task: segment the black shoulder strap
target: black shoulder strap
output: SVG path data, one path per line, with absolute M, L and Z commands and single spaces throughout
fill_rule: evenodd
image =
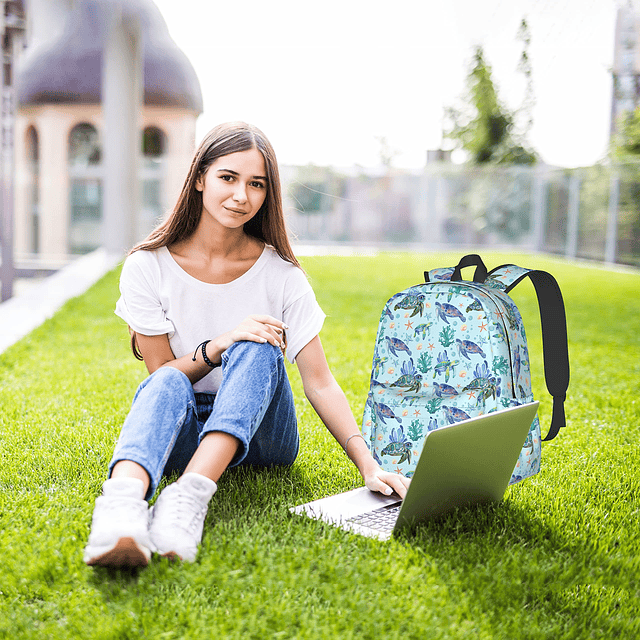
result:
M 566 424 L 564 406 L 570 375 L 565 307 L 558 283 L 552 275 L 543 271 L 522 269 L 513 265 L 504 265 L 493 270 L 489 275 L 494 279 L 505 282 L 507 294 L 526 277 L 530 278 L 536 290 L 541 318 L 545 378 L 548 391 L 553 397 L 553 411 L 550 429 L 544 441 L 552 440 Z

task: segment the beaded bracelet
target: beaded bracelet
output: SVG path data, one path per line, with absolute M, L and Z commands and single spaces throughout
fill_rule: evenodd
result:
M 206 340 L 196 347 L 192 360 L 192 361 L 196 362 L 196 356 L 198 349 L 201 349 L 202 356 L 205 363 L 212 369 L 221 366 L 221 363 L 216 364 L 211 361 L 208 357 L 206 353 L 206 346 L 211 340 Z

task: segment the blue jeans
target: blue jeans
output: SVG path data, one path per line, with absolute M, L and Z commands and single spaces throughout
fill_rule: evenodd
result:
M 187 376 L 172 366 L 160 368 L 141 383 L 135 395 L 131 409 L 125 421 L 109 467 L 109 475 L 117 461 L 130 460 L 139 464 L 149 473 L 150 483 L 146 498 L 153 496 L 163 475 L 183 472 L 204 436 L 213 431 L 226 432 L 239 440 L 238 450 L 230 466 L 245 464 L 264 466 L 292 464 L 298 454 L 299 440 L 293 398 L 286 371 L 282 351 L 271 345 L 244 341 L 235 343 L 222 354 L 222 382 L 217 394 L 195 393 Z

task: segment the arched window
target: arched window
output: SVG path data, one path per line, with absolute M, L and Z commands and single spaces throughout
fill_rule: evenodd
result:
M 149 126 L 144 129 L 142 137 L 143 164 L 142 171 L 142 209 L 140 218 L 138 223 L 137 236 L 141 238 L 145 237 L 154 227 L 163 214 L 165 207 L 163 195 L 163 188 L 167 141 L 167 136 L 162 130 L 154 126 Z
M 79 166 L 86 167 L 100 164 L 101 154 L 97 130 L 92 124 L 83 123 L 75 126 L 71 131 L 69 137 L 69 162 L 71 166 Z
M 97 128 L 90 124 L 82 123 L 74 126 L 69 135 L 68 146 L 68 166 L 70 182 L 70 211 L 69 248 L 72 253 L 86 253 L 100 246 L 102 207 L 102 181 L 101 150 Z
M 27 178 L 28 182 L 27 191 L 27 214 L 29 233 L 29 250 L 34 253 L 39 253 L 40 246 L 39 239 L 39 229 L 40 225 L 39 214 L 39 175 L 40 171 L 39 162 L 39 143 L 37 131 L 32 125 L 27 129 L 26 136 L 26 144 Z
M 144 129 L 143 134 L 143 154 L 146 161 L 147 159 L 157 161 L 166 153 L 166 136 L 162 130 L 153 126 L 149 126 Z

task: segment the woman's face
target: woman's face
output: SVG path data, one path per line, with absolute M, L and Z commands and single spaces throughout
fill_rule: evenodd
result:
M 258 149 L 250 149 L 220 157 L 211 164 L 205 174 L 196 181 L 196 189 L 202 192 L 203 206 L 203 215 L 208 215 L 218 224 L 227 229 L 235 229 L 241 227 L 258 213 L 266 197 L 268 184 L 264 158 Z

